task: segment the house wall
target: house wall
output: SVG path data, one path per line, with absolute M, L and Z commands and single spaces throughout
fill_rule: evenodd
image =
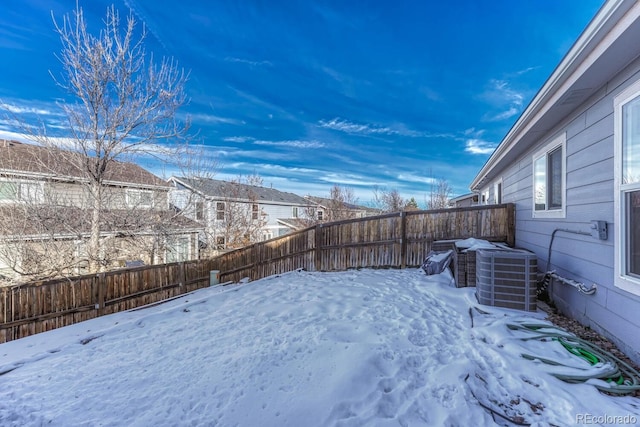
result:
M 70 275 L 87 273 L 87 265 L 86 254 L 83 249 L 85 242 L 68 239 L 57 239 L 41 241 L 16 241 L 11 244 L 10 250 L 14 253 L 10 259 L 3 258 L 6 253 L 0 249 L 0 275 L 10 279 L 19 279 L 20 277 L 9 265 L 14 264 L 16 269 L 24 273 L 26 279 L 39 276 L 46 272 L 55 276 L 63 274 Z M 146 265 L 169 262 L 195 260 L 199 258 L 198 232 L 192 231 L 186 231 L 166 236 L 138 235 L 133 238 L 127 237 L 104 237 L 105 250 L 109 251 L 111 263 L 106 267 L 110 269 L 124 267 L 127 261 L 141 260 Z M 0 277 L 0 285 L 11 283 Z
M 631 84 L 640 80 L 640 61 L 636 61 L 610 81 L 558 126 L 541 137 L 536 145 L 499 174 L 503 181 L 503 203 L 516 203 L 516 245 L 537 253 L 539 270 L 543 272 L 552 269 L 562 276 L 590 285 L 597 284 L 597 292 L 590 296 L 579 293 L 575 288 L 554 281 L 552 288 L 553 299 L 560 310 L 611 339 L 636 362 L 640 362 L 640 316 L 640 297 L 614 286 L 614 239 L 616 223 L 614 211 L 614 97 Z M 533 197 L 532 155 L 563 132 L 566 132 L 566 218 L 532 218 Z M 553 242 L 550 266 L 547 262 L 552 232 L 558 228 L 573 231 L 590 233 L 590 220 L 605 220 L 608 226 L 608 239 L 603 241 L 590 236 L 558 231 Z M 487 189 L 492 190 L 493 181 Z
M 76 182 L 69 182 L 17 177 L 5 177 L 0 175 L 0 179 L 4 180 L 37 184 L 39 189 L 30 198 L 21 200 L 35 204 L 49 204 L 59 206 L 72 206 L 82 208 L 90 207 L 90 200 L 87 186 Z M 103 187 L 103 204 L 106 209 L 128 209 L 133 208 L 146 210 L 150 209 L 157 210 L 164 210 L 168 208 L 168 189 L 157 189 L 149 190 L 144 188 L 111 186 L 107 185 Z M 151 192 L 152 203 L 151 207 L 138 204 L 132 205 L 127 194 L 143 192 Z M 11 201 L 4 201 L 4 203 L 14 203 Z
M 277 219 L 280 218 L 294 218 L 293 213 L 293 205 L 286 205 L 264 204 L 260 203 L 260 208 L 268 215 L 266 216 L 267 222 L 266 227 L 273 227 L 278 225 Z M 298 217 L 300 218 L 304 217 L 304 206 L 297 206 L 298 212 Z

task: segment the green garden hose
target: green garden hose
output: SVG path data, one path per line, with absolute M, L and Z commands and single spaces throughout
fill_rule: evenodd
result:
M 523 322 L 506 324 L 510 330 L 521 330 L 533 334 L 520 339 L 525 340 L 556 340 L 570 353 L 585 360 L 592 366 L 602 363 L 601 370 L 596 374 L 586 370 L 584 374 L 569 374 L 551 373 L 557 378 L 566 382 L 573 383 L 585 382 L 591 379 L 598 379 L 606 382 L 606 384 L 591 383 L 600 391 L 615 394 L 630 394 L 640 390 L 640 373 L 630 365 L 609 352 L 560 328 L 548 324 Z M 580 369 L 573 366 L 569 366 L 553 360 L 529 354 L 522 354 L 523 357 L 529 360 L 538 360 L 544 363 L 555 366 L 563 366 L 574 369 Z

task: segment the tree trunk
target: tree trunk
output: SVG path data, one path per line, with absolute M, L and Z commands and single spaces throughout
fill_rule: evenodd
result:
M 102 262 L 100 242 L 101 226 L 102 192 L 102 186 L 98 181 L 92 182 L 90 191 L 92 199 L 92 207 L 91 205 L 92 213 L 91 221 L 90 238 L 88 251 L 89 261 L 89 269 L 91 272 L 104 271 L 106 266 Z

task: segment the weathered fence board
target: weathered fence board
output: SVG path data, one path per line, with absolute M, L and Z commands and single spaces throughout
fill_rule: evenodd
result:
M 237 282 L 245 278 L 253 280 L 302 268 L 311 271 L 338 271 L 356 268 L 399 268 L 419 266 L 429 252 L 433 241 L 472 237 L 514 244 L 515 209 L 512 203 L 477 207 L 426 211 L 411 211 L 321 224 L 274 239 L 229 252 L 211 259 L 133 268 L 71 278 L 29 283 L 11 287 L 0 288 L 0 342 L 4 342 L 104 315 L 159 302 L 209 285 L 210 271 L 219 270 L 221 282 Z

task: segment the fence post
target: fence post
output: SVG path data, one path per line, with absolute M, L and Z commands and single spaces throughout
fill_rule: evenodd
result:
M 321 265 L 322 259 L 322 252 L 321 248 L 322 244 L 322 224 L 317 224 L 315 227 L 315 271 L 322 271 Z
M 406 268 L 407 248 L 406 224 L 406 217 L 407 219 L 406 211 L 400 211 L 400 218 L 401 222 L 400 227 L 400 242 L 401 246 L 400 251 L 401 265 L 399 266 L 403 269 Z
M 102 272 L 97 274 L 98 286 L 98 292 L 97 313 L 98 317 L 104 315 L 105 304 L 106 282 L 106 276 L 104 272 Z
M 186 291 L 186 278 L 185 263 L 183 260 L 179 265 L 179 283 L 181 291 L 181 293 L 185 293 Z
M 507 242 L 510 246 L 515 247 L 515 205 L 512 203 L 508 203 L 505 208 L 506 209 L 507 237 Z

